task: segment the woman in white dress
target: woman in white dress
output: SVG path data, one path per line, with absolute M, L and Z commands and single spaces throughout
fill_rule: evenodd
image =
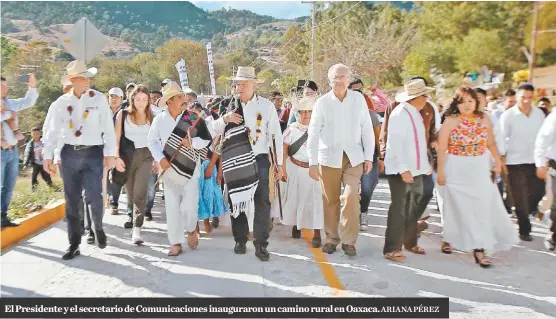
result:
M 320 183 L 310 178 L 309 173 L 309 156 L 306 144 L 307 142 L 307 132 L 315 100 L 313 97 L 307 97 L 300 100 L 296 108 L 299 113 L 299 121 L 292 123 L 284 132 L 284 152 L 283 179 L 287 182 L 281 182 L 280 187 L 283 211 L 283 219 L 280 220 L 283 225 L 292 226 L 292 238 L 301 238 L 301 229 L 306 229 L 314 231 L 312 242 L 312 247 L 317 248 L 321 246 L 321 235 L 320 231 L 324 226 L 324 215 L 322 203 L 322 193 Z M 276 196 L 272 206 L 274 218 L 279 218 L 279 206 L 276 202 L 279 198 Z
M 518 242 L 514 226 L 506 211 L 504 204 L 496 185 L 491 170 L 491 156 L 494 161 L 493 173 L 499 176 L 501 167 L 490 118 L 478 109 L 479 102 L 475 91 L 468 87 L 461 87 L 456 92 L 450 107 L 446 112 L 446 119 L 441 128 L 439 136 L 438 165 L 438 176 L 439 194 L 442 199 L 440 207 L 443 218 L 443 239 L 456 249 L 463 251 L 472 251 L 476 262 L 484 269 L 492 265 L 486 257 L 485 252 L 493 253 L 509 249 Z

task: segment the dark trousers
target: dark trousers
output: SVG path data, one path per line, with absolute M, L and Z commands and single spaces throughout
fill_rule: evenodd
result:
M 254 236 L 254 244 L 267 247 L 270 229 L 270 213 L 271 205 L 269 197 L 269 179 L 270 163 L 267 155 L 260 155 L 255 158 L 258 166 L 259 182 L 254 198 L 255 209 L 253 230 Z M 246 243 L 248 240 L 249 229 L 247 217 L 246 215 L 242 213 L 236 218 L 231 217 L 232 229 L 235 242 Z M 230 207 L 232 206 L 230 201 Z
M 83 189 L 82 194 L 82 196 L 79 203 L 80 215 L 80 216 L 84 216 L 84 221 L 85 231 L 89 233 L 92 229 L 92 223 L 91 212 L 89 208 L 90 203 L 87 202 L 85 191 Z
M 66 204 L 66 217 L 69 241 L 71 245 L 79 245 L 81 242 L 81 237 L 84 231 L 83 210 L 79 205 L 87 205 L 90 210 L 93 228 L 95 232 L 102 231 L 103 204 L 102 193 L 103 163 L 104 156 L 102 146 L 96 146 L 76 151 L 72 145 L 66 145 L 62 148 L 61 155 L 62 167 L 61 171 L 64 184 L 64 189 Z M 85 194 L 85 198 L 81 197 L 83 189 Z
M 513 205 L 510 199 L 507 195 L 509 186 L 504 182 L 504 179 L 501 179 L 500 182 L 497 183 L 498 188 L 504 203 L 506 209 L 509 214 L 513 213 L 512 212 L 512 207 Z M 506 192 L 506 197 L 504 197 L 504 192 Z
M 368 211 L 369 205 L 371 201 L 373 193 L 379 181 L 379 174 L 377 160 L 374 160 L 372 169 L 370 173 L 366 175 L 364 173 L 361 177 L 361 184 L 360 203 L 360 207 L 361 213 L 367 213 Z
M 146 210 L 147 203 L 149 182 L 152 178 L 152 165 L 153 159 L 151 153 L 148 148 L 139 148 L 134 152 L 130 167 L 126 167 L 128 174 L 127 180 L 125 186 L 128 200 L 134 204 L 133 217 L 135 227 L 142 227 Z
M 531 224 L 529 218 L 529 214 L 537 212 L 539 202 L 541 201 L 545 193 L 545 182 L 542 180 L 536 177 L 536 168 L 535 164 L 522 164 L 518 165 L 507 165 L 508 171 L 508 177 L 514 201 L 515 208 L 518 221 L 520 235 L 529 235 L 531 231 Z
M 391 196 L 391 203 L 388 212 L 387 227 L 385 237 L 385 244 L 383 250 L 384 254 L 397 250 L 401 250 L 402 244 L 408 248 L 412 248 L 416 245 L 418 234 L 417 223 L 423 212 L 424 194 L 424 175 L 414 177 L 414 182 L 410 184 L 406 183 L 402 180 L 401 175 L 387 175 Z M 432 182 L 432 176 L 430 178 Z
M 552 238 L 555 242 L 556 240 L 556 173 L 555 176 L 550 176 L 548 177 L 552 179 L 552 192 L 553 198 L 551 207 L 551 211 L 550 218 L 552 222 L 550 229 L 552 233 Z
M 32 166 L 33 169 L 32 174 L 32 187 L 33 191 L 38 185 L 38 175 L 40 174 L 42 178 L 48 185 L 48 186 L 52 187 L 53 183 L 52 182 L 51 176 L 44 170 L 43 166 L 35 163 L 33 163 Z

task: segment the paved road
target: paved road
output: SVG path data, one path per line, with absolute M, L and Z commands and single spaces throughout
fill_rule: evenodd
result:
M 548 231 L 546 225 L 534 221 L 533 234 L 535 241 L 528 243 L 521 243 L 510 251 L 499 254 L 492 259 L 492 269 L 482 269 L 476 265 L 469 254 L 457 253 L 447 255 L 440 253 L 440 218 L 434 200 L 430 204 L 431 225 L 419 242 L 428 251 L 426 256 L 409 255 L 404 263 L 393 263 L 384 259 L 381 252 L 383 243 L 389 195 L 387 184 L 382 180 L 375 192 L 371 206 L 368 230 L 361 232 L 357 245 L 358 257 L 350 258 L 340 252 L 325 256 L 319 249 L 311 249 L 306 239 L 291 239 L 289 228 L 277 224 L 271 234 L 271 261 L 264 263 L 254 257 L 254 247 L 249 243 L 247 255 L 234 255 L 230 228 L 225 226 L 216 229 L 211 237 L 202 237 L 198 250 L 185 249 L 183 254 L 174 259 L 166 256 L 168 247 L 164 214 L 158 197 L 153 221 L 145 222 L 143 234 L 146 244 L 141 247 L 132 246 L 130 232 L 122 228 L 126 215 L 105 215 L 105 226 L 109 239 L 109 246 L 103 250 L 84 242 L 81 249 L 82 256 L 66 263 L 60 258 L 67 245 L 65 223 L 61 222 L 6 252 L 1 259 L 1 297 L 20 296 L 84 297 L 89 296 L 134 297 L 184 296 L 209 297 L 242 296 L 247 297 L 316 296 L 394 296 L 450 297 L 450 318 L 554 318 L 556 314 L 556 254 L 546 250 L 542 242 Z M 122 213 L 126 203 L 121 202 L 120 206 Z

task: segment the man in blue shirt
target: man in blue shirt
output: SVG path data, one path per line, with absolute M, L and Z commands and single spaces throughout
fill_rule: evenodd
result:
M 0 200 L 1 210 L 1 228 L 19 226 L 8 218 L 7 213 L 15 186 L 19 171 L 19 154 L 17 146 L 18 141 L 11 130 L 4 130 L 4 136 L 7 146 L 2 146 L 1 153 L 1 196 Z M 1 78 L 1 92 L 2 106 L 6 108 L 6 111 L 1 112 L 1 117 L 0 119 L 3 126 L 8 119 L 15 119 L 17 122 L 17 113 L 30 107 L 34 106 L 39 95 L 36 85 L 36 80 L 34 74 L 30 74 L 28 82 L 26 84 L 29 88 L 24 98 L 16 99 L 9 99 L 7 83 L 4 77 Z

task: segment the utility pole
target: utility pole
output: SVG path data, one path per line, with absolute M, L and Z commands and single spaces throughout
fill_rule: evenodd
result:
M 316 55 L 316 1 L 302 1 L 302 3 L 312 3 L 312 11 L 311 32 L 311 80 L 316 81 L 315 77 L 316 75 L 315 71 L 316 65 L 315 67 Z
M 316 41 L 316 2 L 313 2 L 312 15 L 312 25 L 311 29 L 312 31 L 311 37 L 312 35 L 312 44 L 311 48 L 312 52 L 311 63 L 311 80 L 315 81 L 316 80 L 315 75 L 315 69 Z
M 530 53 L 531 58 L 529 60 L 529 82 L 532 83 L 533 79 L 534 69 L 536 61 L 536 47 L 537 29 L 538 19 L 539 3 L 535 1 L 534 5 L 533 16 L 533 21 L 531 38 Z

